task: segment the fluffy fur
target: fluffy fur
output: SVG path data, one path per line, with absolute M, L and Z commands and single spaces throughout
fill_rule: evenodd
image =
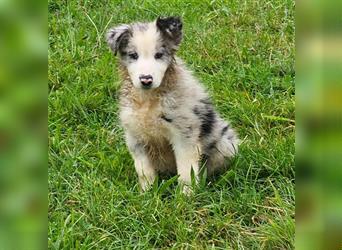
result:
M 141 187 L 144 191 L 150 186 L 159 172 L 166 172 L 177 173 L 186 193 L 191 180 L 191 167 L 197 180 L 200 171 L 201 161 L 204 161 L 209 175 L 225 168 L 226 159 L 237 153 L 239 139 L 231 126 L 221 118 L 214 108 L 204 88 L 175 54 L 182 38 L 182 23 L 179 17 L 159 18 L 152 23 L 138 23 L 121 25 L 109 30 L 107 34 L 107 41 L 114 54 L 119 53 L 120 63 L 120 70 L 123 81 L 120 98 L 120 118 L 125 131 L 126 143 L 133 158 Z M 150 76 L 152 83 L 146 87 L 141 77 Z

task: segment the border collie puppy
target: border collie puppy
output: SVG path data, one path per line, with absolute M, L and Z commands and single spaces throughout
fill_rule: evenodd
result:
M 120 70 L 123 79 L 123 83 L 120 94 L 120 119 L 125 132 L 126 143 L 135 163 L 135 167 L 142 190 L 147 190 L 160 172 L 177 173 L 181 184 L 185 193 L 191 192 L 191 175 L 192 169 L 197 181 L 203 159 L 208 175 L 224 169 L 226 159 L 237 153 L 239 141 L 238 136 L 229 123 L 223 120 L 215 110 L 205 90 L 199 82 L 175 54 L 182 40 L 182 23 L 180 17 L 166 17 L 147 23 L 122 24 L 109 30 L 106 36 L 107 42 L 114 55 L 119 54 Z

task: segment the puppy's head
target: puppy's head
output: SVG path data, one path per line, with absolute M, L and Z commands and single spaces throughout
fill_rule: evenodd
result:
M 129 25 L 125 24 L 112 28 L 107 33 L 106 38 L 109 46 L 115 55 L 118 54 L 122 65 L 126 67 L 134 87 L 144 89 L 150 89 L 159 87 L 162 82 L 165 73 L 167 69 L 172 62 L 174 55 L 177 50 L 182 38 L 182 23 L 180 17 L 169 17 L 165 18 L 159 18 L 155 21 L 150 23 L 135 23 Z

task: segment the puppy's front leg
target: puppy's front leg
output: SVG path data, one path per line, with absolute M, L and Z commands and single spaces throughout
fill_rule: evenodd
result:
M 142 190 L 144 191 L 148 190 L 153 183 L 156 177 L 156 171 L 148 155 L 145 150 L 144 145 L 135 138 L 135 137 L 128 133 L 126 133 L 126 141 L 130 152 L 133 158 L 134 158 L 135 168 L 138 175 L 139 182 Z
M 173 141 L 173 146 L 175 154 L 177 166 L 177 170 L 179 177 L 179 181 L 183 186 L 183 192 L 187 194 L 191 193 L 191 170 L 193 168 L 196 184 L 198 180 L 199 170 L 200 150 L 198 146 L 185 138 L 178 138 Z

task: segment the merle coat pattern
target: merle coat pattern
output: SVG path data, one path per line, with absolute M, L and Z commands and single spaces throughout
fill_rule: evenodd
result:
M 215 110 L 204 88 L 175 54 L 182 39 L 182 23 L 179 17 L 167 17 L 148 23 L 137 23 L 120 25 L 109 30 L 106 37 L 109 45 L 114 54 L 119 54 L 120 64 L 119 68 L 123 79 L 123 83 L 120 94 L 120 119 L 125 131 L 126 143 L 133 158 L 141 187 L 144 190 L 148 189 L 159 172 L 168 172 L 177 173 L 186 193 L 192 190 L 188 187 L 191 181 L 191 168 L 197 180 L 200 170 L 201 160 L 205 159 L 205 165 L 209 174 L 222 170 L 227 165 L 225 159 L 232 157 L 237 151 L 239 141 L 237 135 L 229 123 L 223 120 Z

